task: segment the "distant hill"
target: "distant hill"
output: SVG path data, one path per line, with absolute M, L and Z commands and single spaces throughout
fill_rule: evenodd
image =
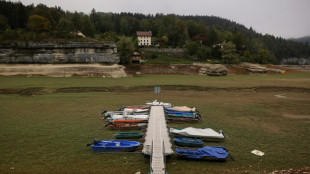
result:
M 106 41 L 118 42 L 120 36 L 125 36 L 132 39 L 130 43 L 135 43 L 139 42 L 136 35 L 137 31 L 152 31 L 152 41 L 164 47 L 179 47 L 188 49 L 188 57 L 195 56 L 202 61 L 209 59 L 213 59 L 221 62 L 228 63 L 249 62 L 266 64 L 267 63 L 280 63 L 283 59 L 290 58 L 306 58 L 310 57 L 310 46 L 304 43 L 308 41 L 310 44 L 310 36 L 295 40 L 282 38 L 267 34 L 264 35 L 255 31 L 253 28 L 248 28 L 243 25 L 230 20 L 214 16 L 188 16 L 171 14 L 165 15 L 163 14 L 147 15 L 136 13 L 113 13 L 97 12 L 93 8 L 89 14 L 65 11 L 59 7 L 48 7 L 43 4 L 26 6 L 19 2 L 13 2 L 4 0 L 0 0 L 0 42 L 33 41 L 41 42 L 45 40 L 54 40 L 59 39 L 67 41 L 72 41 L 72 39 L 84 39 L 74 35 L 72 31 L 81 31 L 88 39 Z
M 306 43 L 304 44 L 308 43 L 309 45 L 310 41 L 310 36 L 304 36 L 306 37 L 302 37 L 293 39 L 292 40 L 302 43 Z

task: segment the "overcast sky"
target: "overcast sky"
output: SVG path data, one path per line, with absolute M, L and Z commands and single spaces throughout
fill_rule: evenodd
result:
M 159 13 L 168 14 L 172 13 L 182 15 L 200 15 L 217 16 L 228 19 L 252 28 L 258 32 L 266 35 L 266 33 L 287 38 L 307 36 L 310 36 L 310 0 L 20 0 L 25 5 L 42 3 L 50 7 L 59 6 L 65 10 L 82 12 L 89 14 L 92 8 L 95 8 L 97 12 L 113 12 L 117 13 L 124 12 L 128 12 L 148 14 L 154 14 Z M 14 2 L 19 0 L 10 0 Z

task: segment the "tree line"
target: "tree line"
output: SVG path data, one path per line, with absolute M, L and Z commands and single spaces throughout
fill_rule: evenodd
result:
M 283 58 L 296 57 L 310 57 L 310 48 L 308 44 L 299 43 L 270 35 L 263 35 L 255 31 L 235 22 L 226 19 L 213 16 L 184 16 L 171 14 L 169 15 L 158 14 L 152 15 L 147 15 L 135 13 L 111 13 L 97 12 L 94 8 L 88 15 L 77 11 L 73 12 L 65 11 L 59 7 L 48 7 L 42 4 L 35 6 L 33 4 L 25 6 L 20 2 L 15 3 L 8 1 L 0 0 L 0 40 L 39 40 L 60 38 L 65 39 L 73 39 L 77 37 L 73 32 L 80 31 L 89 38 L 94 38 L 98 40 L 117 42 L 123 38 L 122 42 L 133 44 L 137 42 L 136 37 L 136 31 L 152 31 L 153 36 L 152 40 L 158 42 L 161 46 L 168 47 L 186 47 L 189 55 L 203 60 L 210 59 L 217 59 L 227 63 L 236 63 L 242 61 L 258 63 L 279 63 Z M 127 38 L 118 36 L 125 36 L 134 38 L 131 41 Z

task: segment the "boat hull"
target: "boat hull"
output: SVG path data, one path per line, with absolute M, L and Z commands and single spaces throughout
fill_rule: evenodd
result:
M 222 161 L 226 161 L 229 156 L 227 149 L 224 147 L 213 147 L 207 146 L 202 148 L 196 149 L 176 149 L 176 155 L 183 158 L 193 160 L 211 160 Z
M 200 120 L 196 118 L 184 117 L 167 117 L 167 121 L 172 122 L 197 122 Z
M 175 144 L 179 146 L 186 147 L 202 147 L 203 145 L 203 141 L 201 139 L 185 138 L 175 138 L 173 139 Z
M 123 132 L 115 134 L 115 138 L 118 139 L 138 139 L 142 137 L 143 135 L 143 133 L 141 132 Z
M 117 130 L 140 130 L 146 127 L 148 125 L 144 124 L 146 125 L 123 125 L 119 126 L 121 125 L 116 126 L 114 125 L 110 125 L 110 129 Z
M 105 140 L 101 141 L 96 143 L 97 144 L 92 145 L 92 150 L 98 152 L 128 152 L 135 151 L 141 144 L 141 143 L 134 141 L 116 140 Z

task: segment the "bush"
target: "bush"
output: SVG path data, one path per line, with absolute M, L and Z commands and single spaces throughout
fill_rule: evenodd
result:
M 199 44 L 196 42 L 191 42 L 187 44 L 186 47 L 189 54 L 190 56 L 191 54 L 191 56 L 196 54 L 199 47 Z
M 154 59 L 158 57 L 156 53 L 152 53 L 151 58 Z

